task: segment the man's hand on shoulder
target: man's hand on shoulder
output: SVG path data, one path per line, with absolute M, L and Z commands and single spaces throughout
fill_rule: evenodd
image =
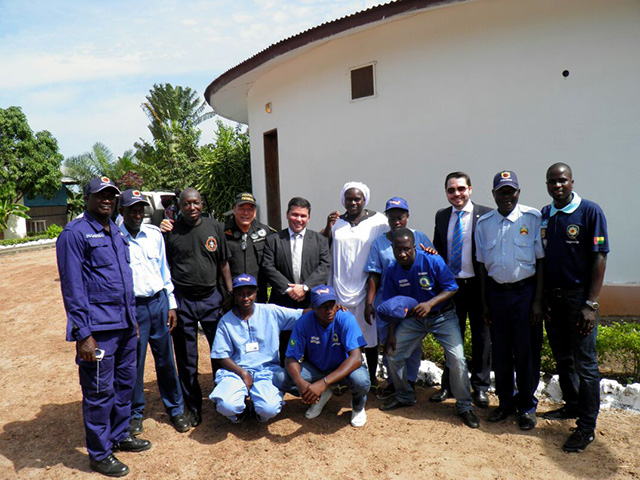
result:
M 163 219 L 159 227 L 162 233 L 166 233 L 171 231 L 173 229 L 174 225 L 174 220 L 168 219 Z

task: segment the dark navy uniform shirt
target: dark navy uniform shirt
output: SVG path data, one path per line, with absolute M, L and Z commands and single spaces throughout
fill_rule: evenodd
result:
M 552 288 L 566 288 L 580 285 L 588 288 L 591 280 L 592 256 L 594 252 L 609 253 L 609 246 L 606 219 L 602 210 L 598 204 L 581 198 L 574 191 L 571 203 L 561 210 L 557 210 L 550 205 L 545 206 L 542 210 L 542 218 L 541 233 L 545 254 L 545 286 Z
M 416 256 L 413 265 L 407 271 L 394 260 L 388 267 L 383 276 L 382 297 L 383 301 L 398 295 L 407 296 L 415 299 L 420 303 L 425 302 L 433 298 L 443 291 L 456 291 L 458 287 L 453 274 L 441 256 L 428 254 L 422 251 L 416 251 Z M 436 312 L 448 303 L 436 305 L 431 312 Z
M 110 231 L 106 230 L 92 215 L 85 211 L 84 216 L 69 223 L 57 239 L 56 246 L 57 260 L 63 299 L 68 320 L 66 339 L 71 342 L 89 337 L 95 331 L 103 331 L 128 328 L 136 326 L 135 313 L 135 301 L 128 245 L 124 236 L 114 222 L 110 220 Z

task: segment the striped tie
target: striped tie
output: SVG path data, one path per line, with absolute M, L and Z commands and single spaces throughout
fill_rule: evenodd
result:
M 457 212 L 458 217 L 454 226 L 451 248 L 450 266 L 452 273 L 456 276 L 460 273 L 462 264 L 463 231 L 462 216 L 467 212 L 461 211 Z

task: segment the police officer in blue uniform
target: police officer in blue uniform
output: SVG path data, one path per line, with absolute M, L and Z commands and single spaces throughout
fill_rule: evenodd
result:
M 545 295 L 549 315 L 546 328 L 550 345 L 556 361 L 565 405 L 559 409 L 546 412 L 544 418 L 554 420 L 577 418 L 577 427 L 562 447 L 565 452 L 577 452 L 583 450 L 593 441 L 600 402 L 600 378 L 597 360 L 596 343 L 598 315 L 598 300 L 605 273 L 606 259 L 609 249 L 606 219 L 598 204 L 582 198 L 573 190 L 572 169 L 564 163 L 556 163 L 547 169 L 546 178 L 547 189 L 554 202 L 542 209 L 542 239 L 545 250 Z
M 184 412 L 183 396 L 177 375 L 170 332 L 177 324 L 177 305 L 166 255 L 165 243 L 159 228 L 153 225 L 143 223 L 144 215 L 144 207 L 149 205 L 140 191 L 131 189 L 123 192 L 119 200 L 123 224 L 119 226 L 129 244 L 136 302 L 136 315 L 139 331 L 137 354 L 137 378 L 132 401 L 132 416 L 129 430 L 133 436 L 143 432 L 143 414 L 145 406 L 144 385 L 144 375 L 147 347 L 150 343 L 154 359 L 160 395 L 171 422 L 178 432 L 187 432 L 190 428 L 190 423 Z
M 493 363 L 496 379 L 496 392 L 499 398 L 499 406 L 490 413 L 486 420 L 493 422 L 502 421 L 517 410 L 519 415 L 518 423 L 521 430 L 530 430 L 538 423 L 535 414 L 537 403 L 535 395 L 540 375 L 540 360 L 542 340 L 542 261 L 544 254 L 540 234 L 541 216 L 538 210 L 518 204 L 520 189 L 516 174 L 511 171 L 502 171 L 495 174 L 492 192 L 498 209 L 481 216 L 476 225 L 476 259 L 482 265 L 481 288 L 489 310 L 485 312 L 485 321 L 490 323 Z M 517 395 L 515 394 L 514 369 L 517 381 Z
M 86 209 L 83 216 L 68 224 L 56 242 L 57 260 L 62 292 L 67 318 L 67 341 L 76 341 L 76 357 L 83 396 L 83 409 L 87 448 L 89 455 L 91 469 L 108 476 L 124 476 L 130 469 L 113 455 L 114 451 L 144 451 L 152 446 L 149 441 L 133 437 L 128 432 L 132 394 L 136 377 L 136 318 L 133 282 L 128 245 L 122 233 L 111 219 L 119 189 L 106 177 L 92 179 L 85 190 Z

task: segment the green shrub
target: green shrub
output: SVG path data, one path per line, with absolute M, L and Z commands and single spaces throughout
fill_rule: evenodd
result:
M 38 240 L 45 239 L 49 238 L 45 232 L 40 234 L 34 235 L 19 239 L 8 239 L 0 240 L 0 246 L 6 246 L 19 244 L 26 243 Z
M 51 224 L 47 229 L 46 232 L 47 238 L 54 239 L 52 238 L 57 238 L 63 230 L 63 228 L 55 224 Z
M 616 360 L 621 362 L 625 372 L 632 372 L 633 377 L 629 381 L 636 381 L 640 380 L 640 324 L 636 323 L 626 323 L 614 322 L 611 326 L 599 326 L 596 344 L 598 355 L 603 358 Z

